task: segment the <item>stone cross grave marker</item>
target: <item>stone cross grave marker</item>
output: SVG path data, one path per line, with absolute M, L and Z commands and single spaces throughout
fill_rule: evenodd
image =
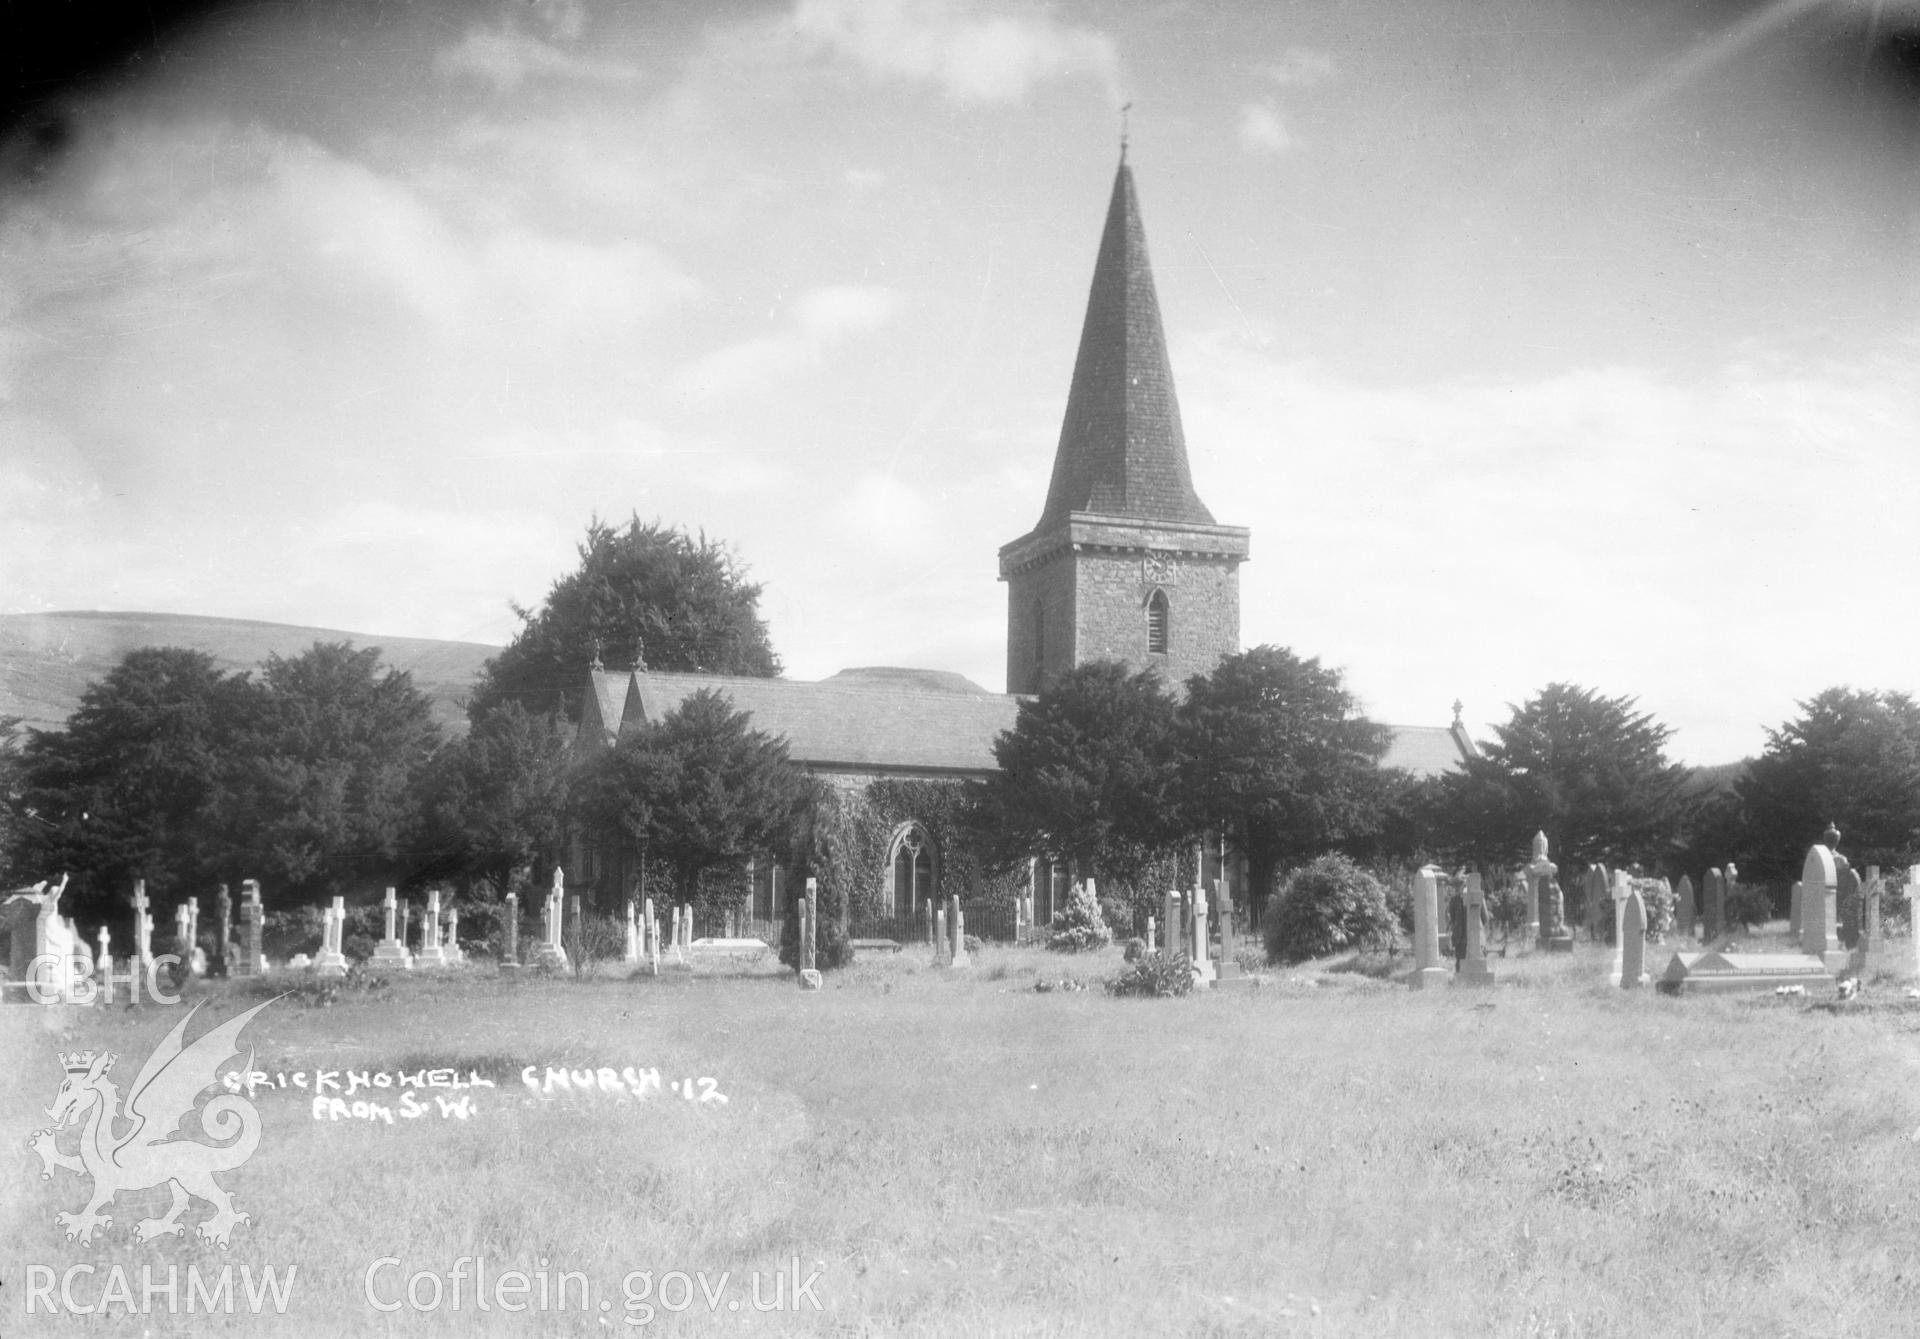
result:
M 342 945 L 345 910 L 343 897 L 336 896 L 327 911 L 322 949 L 314 964 L 316 975 L 323 977 L 337 977 L 346 975 L 348 964 L 343 952 Z
M 439 889 L 429 889 L 426 909 L 421 917 L 421 945 L 416 957 L 416 965 L 423 969 L 437 969 L 449 966 L 449 956 L 441 940 L 441 895 Z
M 398 907 L 397 888 L 390 886 L 385 889 L 383 901 L 383 937 L 374 949 L 373 962 L 374 967 L 389 970 L 410 970 L 413 966 L 412 956 L 401 939 L 398 922 Z
M 143 970 L 152 962 L 153 956 L 151 946 L 152 923 L 144 879 L 136 879 L 133 900 L 135 915 L 135 958 L 137 966 Z
M 1193 921 L 1192 933 L 1193 951 L 1191 960 L 1196 986 L 1210 988 L 1217 977 L 1214 966 L 1209 957 L 1208 930 L 1209 911 L 1206 894 L 1203 889 L 1195 888 L 1192 893 Z
M 1470 987 L 1490 987 L 1495 983 L 1487 958 L 1485 911 L 1485 894 L 1479 873 L 1468 873 L 1466 877 L 1465 903 L 1466 907 L 1466 950 L 1454 983 Z

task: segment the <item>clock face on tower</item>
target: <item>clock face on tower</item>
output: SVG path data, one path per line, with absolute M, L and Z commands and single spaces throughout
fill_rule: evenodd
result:
M 1175 559 L 1169 554 L 1150 552 L 1142 558 L 1142 582 L 1149 586 L 1163 584 L 1173 579 L 1177 568 Z

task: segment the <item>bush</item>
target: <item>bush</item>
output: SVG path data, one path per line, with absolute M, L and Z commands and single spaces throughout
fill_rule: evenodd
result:
M 1047 945 L 1051 951 L 1076 952 L 1099 949 L 1110 942 L 1111 935 L 1096 897 L 1084 884 L 1075 884 L 1065 909 L 1055 914 L 1052 932 Z
M 854 956 L 850 942 L 840 923 L 839 900 L 831 883 L 821 883 L 817 900 L 816 971 L 836 970 L 849 964 Z M 791 969 L 799 970 L 799 906 L 804 900 L 804 882 L 796 879 L 796 894 L 781 924 L 779 960 Z
M 1283 890 L 1277 907 L 1266 920 L 1266 945 L 1269 962 L 1294 963 L 1386 939 L 1391 936 L 1395 920 L 1388 904 L 1386 889 L 1372 876 L 1343 855 L 1324 855 L 1292 874 Z
M 1184 996 L 1193 988 L 1193 967 L 1183 955 L 1161 952 L 1149 955 L 1143 954 L 1124 972 L 1108 980 L 1105 987 L 1112 995 L 1162 998 Z
M 1772 919 L 1771 899 L 1765 886 L 1760 884 L 1735 882 L 1727 889 L 1724 906 L 1727 926 L 1738 925 L 1749 931 Z
M 1136 963 L 1146 956 L 1146 948 L 1145 941 L 1138 937 L 1128 938 L 1124 946 L 1124 961 L 1128 963 Z

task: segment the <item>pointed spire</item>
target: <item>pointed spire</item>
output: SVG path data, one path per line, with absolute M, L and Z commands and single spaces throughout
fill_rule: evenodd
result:
M 1122 152 L 1101 240 L 1068 401 L 1045 509 L 1036 530 L 1060 523 L 1075 511 L 1179 523 L 1214 524 L 1212 515 L 1194 492 L 1162 324 L 1131 174 Z

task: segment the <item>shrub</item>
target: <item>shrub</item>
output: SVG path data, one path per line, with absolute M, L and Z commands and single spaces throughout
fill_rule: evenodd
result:
M 1138 937 L 1128 938 L 1124 946 L 1124 961 L 1128 963 L 1134 963 L 1146 956 L 1146 948 L 1145 941 Z
M 1097 898 L 1084 884 L 1076 884 L 1065 908 L 1056 914 L 1053 921 L 1053 932 L 1048 941 L 1048 948 L 1055 951 L 1076 952 L 1099 949 L 1110 942 L 1111 934 L 1102 914 Z
M 963 939 L 963 947 L 966 952 L 971 955 L 980 953 L 983 948 L 983 942 L 976 936 L 972 934 L 966 934 Z
M 1741 883 L 1736 881 L 1727 889 L 1724 906 L 1727 925 L 1739 925 L 1750 932 L 1754 927 L 1763 925 L 1772 918 L 1771 900 L 1766 886 L 1756 883 Z
M 1385 888 L 1375 878 L 1343 855 L 1331 854 L 1319 858 L 1295 872 L 1284 886 L 1278 908 L 1269 915 L 1266 926 L 1266 947 L 1270 962 L 1295 963 L 1390 937 L 1394 923 Z
M 1143 954 L 1125 971 L 1105 982 L 1107 989 L 1112 995 L 1162 998 L 1184 996 L 1193 988 L 1193 968 L 1183 955 L 1165 952 Z

